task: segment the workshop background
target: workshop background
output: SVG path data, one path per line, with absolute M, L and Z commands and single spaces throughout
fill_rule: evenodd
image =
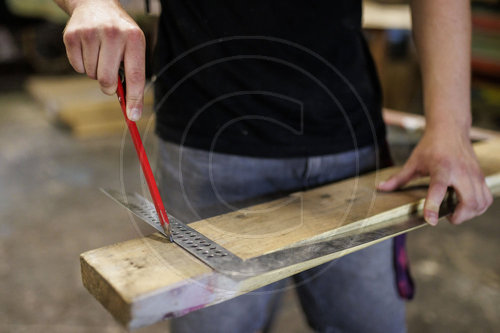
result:
M 0 0 L 0 332 L 121 332 L 125 331 L 83 287 L 80 275 L 79 254 L 87 250 L 138 237 L 144 230 L 132 223 L 124 210 L 99 192 L 99 187 L 120 188 L 121 179 L 126 179 L 129 190 L 141 187 L 140 173 L 135 153 L 125 130 L 123 118 L 116 98 L 102 95 L 95 82 L 73 72 L 66 59 L 62 36 L 66 16 L 49 0 Z M 409 235 L 409 252 L 417 285 L 416 298 L 407 305 L 408 332 L 500 332 L 500 201 L 496 200 L 486 214 L 459 227 L 442 223 L 436 228 L 423 228 Z M 365 1 L 364 21 L 367 35 L 383 84 L 385 107 L 417 114 L 422 114 L 422 100 L 417 60 L 411 37 L 409 11 L 404 1 Z M 472 98 L 474 126 L 500 131 L 500 0 L 473 1 Z M 288 290 L 272 332 L 309 332 L 294 292 Z M 396 162 L 402 163 L 418 140 L 421 130 L 410 125 L 406 128 L 390 127 L 389 136 Z M 152 15 L 145 14 L 143 0 L 122 2 L 143 28 L 149 42 L 148 58 L 154 43 L 157 2 L 152 0 Z M 156 161 L 152 110 L 152 92 L 149 88 L 146 94 L 147 110 L 139 125 L 153 163 Z M 141 329 L 137 332 L 168 332 L 168 321 Z

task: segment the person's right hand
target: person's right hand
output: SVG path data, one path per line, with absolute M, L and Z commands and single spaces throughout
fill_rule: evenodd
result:
M 69 61 L 74 69 L 80 73 L 86 73 L 91 79 L 97 79 L 103 92 L 109 95 L 114 94 L 117 88 L 117 80 L 119 68 L 123 60 L 124 64 L 127 90 L 127 116 L 134 121 L 138 120 L 142 114 L 145 79 L 145 39 L 144 34 L 132 18 L 126 13 L 117 0 L 81 0 L 73 2 L 74 6 L 70 11 L 71 16 L 65 29 L 63 38 Z

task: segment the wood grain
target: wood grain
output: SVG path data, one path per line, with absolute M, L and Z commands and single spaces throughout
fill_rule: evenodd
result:
M 194 310 L 223 301 L 258 288 L 364 247 L 374 243 L 369 243 L 341 254 L 337 253 L 305 262 L 240 281 L 235 280 L 214 271 L 175 244 L 169 243 L 160 235 L 154 234 L 146 237 L 132 240 L 83 253 L 81 257 L 83 284 L 106 308 L 119 321 L 129 328 L 135 328 L 154 323 L 166 318 L 182 315 Z M 405 216 L 422 209 L 427 179 L 421 179 L 409 184 L 406 190 L 389 193 L 379 193 L 374 189 L 377 183 L 399 169 L 395 167 L 381 170 L 304 192 L 294 193 L 285 198 L 189 224 L 195 229 L 243 258 L 250 258 L 288 247 L 309 242 L 344 231 L 357 232 L 368 225 L 382 223 L 394 217 Z M 490 187 L 498 195 L 500 191 L 500 139 L 475 144 L 475 149 Z

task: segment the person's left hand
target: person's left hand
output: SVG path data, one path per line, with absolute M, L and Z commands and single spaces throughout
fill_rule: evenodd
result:
M 459 224 L 483 213 L 491 204 L 493 200 L 491 193 L 485 182 L 485 179 L 467 134 L 443 126 L 436 130 L 427 130 L 401 171 L 391 177 L 386 181 L 379 184 L 377 188 L 382 191 L 391 191 L 401 187 L 416 177 L 430 176 L 430 184 L 424 206 L 424 218 L 430 225 L 436 225 L 438 221 L 439 208 L 446 194 L 448 187 L 452 187 L 456 192 L 459 203 L 454 212 L 448 219 L 453 224 Z

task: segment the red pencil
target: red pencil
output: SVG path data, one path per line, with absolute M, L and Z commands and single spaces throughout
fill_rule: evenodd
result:
M 135 123 L 128 118 L 126 111 L 125 85 L 121 82 L 124 81 L 124 76 L 118 75 L 118 81 L 117 94 L 121 107 L 124 116 L 137 153 L 143 172 L 145 178 L 161 225 L 165 233 L 170 241 L 173 241 L 170 229 L 170 223 L 161 198 L 157 185 L 146 154 L 139 132 Z

